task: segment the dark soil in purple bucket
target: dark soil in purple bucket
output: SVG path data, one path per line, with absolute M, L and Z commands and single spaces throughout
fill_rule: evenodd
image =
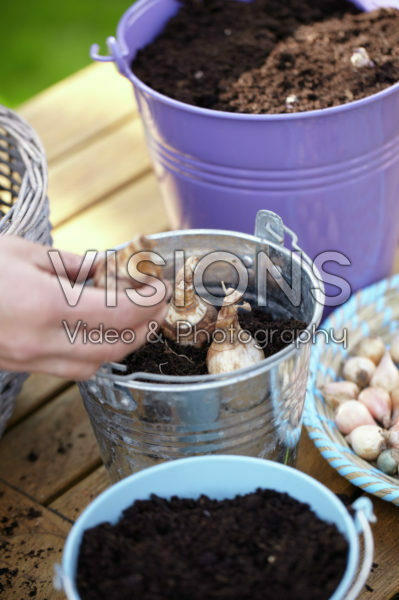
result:
M 132 65 L 133 72 L 150 87 L 172 98 L 200 107 L 233 112 L 261 114 L 293 112 L 332 107 L 365 97 L 388 87 L 399 80 L 399 11 L 395 9 L 383 9 L 369 13 L 361 12 L 347 0 L 254 0 L 250 3 L 219 0 L 181 0 L 181 7 L 177 15 L 171 19 L 157 39 L 139 52 Z M 364 49 L 370 60 L 368 66 L 356 67 L 352 63 L 353 52 L 359 48 Z
M 127 598 L 150 600 L 326 600 L 331 597 L 343 576 L 347 564 L 348 543 L 336 527 L 319 519 L 308 506 L 284 494 L 269 490 L 257 490 L 257 492 L 229 500 L 218 501 L 202 496 L 197 500 L 173 497 L 170 501 L 154 496 L 145 501 L 137 501 L 124 512 L 119 522 L 114 525 L 103 523 L 85 532 L 78 560 L 77 585 L 82 600 L 119 600 Z
M 160 339 L 148 342 L 141 348 L 127 357 L 124 362 L 130 373 L 140 372 L 179 376 L 191 376 L 207 374 L 206 360 L 209 343 L 200 348 L 186 345 L 180 345 L 168 340 L 159 334 Z M 253 337 L 263 349 L 266 359 L 293 342 L 306 327 L 306 323 L 292 318 L 288 319 L 275 318 L 268 312 L 259 308 L 254 308 L 249 312 L 239 308 L 239 318 L 241 326 L 244 330 L 249 331 Z

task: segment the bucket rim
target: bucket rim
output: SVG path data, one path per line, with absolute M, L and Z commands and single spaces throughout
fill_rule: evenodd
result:
M 137 12 L 137 17 L 152 4 L 157 4 L 163 0 L 139 0 L 129 7 L 122 16 L 118 24 L 116 37 L 121 47 L 125 72 L 119 72 L 137 86 L 143 93 L 148 94 L 165 105 L 197 115 L 206 117 L 244 121 L 286 121 L 333 116 L 345 112 L 364 108 L 399 91 L 399 81 L 384 89 L 362 98 L 332 107 L 290 113 L 264 114 L 237 113 L 200 107 L 177 100 L 159 92 L 142 81 L 131 69 L 131 64 L 126 60 L 128 46 L 125 39 L 125 31 L 131 24 Z
M 252 366 L 246 367 L 227 373 L 216 375 L 207 374 L 195 376 L 179 376 L 155 375 L 153 381 L 143 381 L 144 377 L 154 374 L 142 373 L 139 378 L 137 373 L 125 375 L 121 373 L 111 373 L 112 363 L 106 363 L 105 368 L 101 368 L 88 380 L 103 384 L 104 379 L 109 380 L 123 387 L 148 391 L 161 392 L 189 392 L 221 387 L 250 379 L 270 370 L 278 364 L 291 356 L 297 349 L 298 344 L 304 347 L 311 343 L 312 333 L 320 324 L 324 308 L 323 301 L 323 284 L 316 277 L 307 261 L 304 258 L 301 262 L 301 270 L 305 271 L 311 283 L 314 294 L 314 304 L 312 317 L 306 328 L 299 334 L 295 340 L 276 353 L 266 358 Z M 289 248 L 254 235 L 242 232 L 214 229 L 189 229 L 169 231 L 148 235 L 147 237 L 156 241 L 181 235 L 185 236 L 212 235 L 222 235 L 250 241 L 256 244 L 263 243 L 281 252 L 292 252 Z M 125 246 L 130 242 L 126 242 L 114 248 L 118 249 Z M 291 259 L 299 261 L 298 257 L 294 252 Z M 306 341 L 299 340 L 306 335 L 310 337 Z M 81 382 L 83 386 L 89 382 Z
M 287 477 L 294 477 L 298 482 L 302 481 L 325 495 L 336 509 L 335 514 L 340 514 L 345 524 L 345 531 L 341 531 L 348 543 L 348 552 L 346 568 L 336 589 L 329 600 L 342 600 L 354 579 L 359 562 L 360 554 L 360 545 L 355 523 L 348 510 L 340 499 L 325 485 L 311 476 L 292 467 L 266 459 L 236 455 L 209 455 L 205 456 L 188 457 L 162 463 L 140 471 L 129 476 L 112 485 L 91 502 L 78 518 L 68 535 L 64 546 L 62 558 L 62 578 L 65 591 L 71 600 L 81 600 L 76 585 L 76 569 L 81 540 L 85 530 L 96 525 L 89 525 L 85 527 L 85 522 L 93 517 L 102 504 L 117 494 L 126 499 L 125 509 L 129 507 L 132 503 L 129 493 L 134 483 L 143 479 L 156 477 L 159 472 L 168 471 L 177 471 L 184 466 L 195 468 L 195 463 L 203 463 L 211 469 L 213 463 L 220 463 L 221 467 L 229 463 L 250 469 L 252 464 L 260 466 L 267 472 L 285 472 Z M 324 522 L 337 522 L 320 517 Z M 265 484 L 262 489 L 274 489 Z M 290 491 L 286 491 L 294 498 L 299 499 Z M 247 492 L 236 491 L 235 495 Z M 315 508 L 311 505 L 311 510 L 315 513 Z

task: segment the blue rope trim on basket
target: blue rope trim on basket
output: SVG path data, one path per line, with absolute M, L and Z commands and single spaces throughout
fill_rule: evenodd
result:
M 335 425 L 329 417 L 319 413 L 316 402 L 324 404 L 321 392 L 316 387 L 316 376 L 321 373 L 323 377 L 330 376 L 333 380 L 337 379 L 337 373 L 322 363 L 321 359 L 326 346 L 323 338 L 318 338 L 311 352 L 309 375 L 307 386 L 304 416 L 304 423 L 308 430 L 309 435 L 325 459 L 343 476 L 366 492 L 377 495 L 387 501 L 399 505 L 399 480 L 396 486 L 388 481 L 383 473 L 371 465 L 363 467 L 351 461 L 355 454 L 350 447 L 338 443 L 328 435 Z M 383 326 L 388 326 L 390 333 L 399 327 L 398 321 L 393 320 L 393 314 L 391 306 L 386 306 L 385 294 L 390 290 L 399 290 L 399 274 L 389 279 L 383 280 L 357 293 L 346 304 L 335 311 L 330 316 L 324 323 L 324 328 L 328 331 L 340 328 L 344 326 L 361 329 L 365 337 L 370 336 L 370 327 L 366 321 L 359 321 L 358 307 L 363 307 L 376 302 L 376 312 L 382 314 Z M 342 357 L 346 357 L 348 351 L 340 346 Z M 349 476 L 353 474 L 357 474 L 353 479 Z

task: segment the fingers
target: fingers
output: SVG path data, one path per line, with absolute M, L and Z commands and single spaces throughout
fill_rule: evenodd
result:
M 118 329 L 98 321 L 94 327 L 88 327 L 86 322 L 79 319 L 68 322 L 56 321 L 52 327 L 39 324 L 37 328 L 27 332 L 23 330 L 20 335 L 13 338 L 5 348 L 0 343 L 0 368 L 7 368 L 18 371 L 27 371 L 38 370 L 45 365 L 49 365 L 46 371 L 61 376 L 68 376 L 67 372 L 51 371 L 54 361 L 58 361 L 60 365 L 73 363 L 77 362 L 82 369 L 88 365 L 94 372 L 102 362 L 117 362 L 146 343 L 150 336 L 166 318 L 167 306 L 161 306 L 153 315 L 151 322 L 145 321 L 133 327 Z M 74 376 L 76 376 L 76 369 L 74 365 Z M 6 359 L 1 363 L 1 356 Z
M 151 285 L 157 289 L 156 295 L 142 299 L 143 305 L 132 302 L 123 291 L 117 293 L 117 306 L 106 306 L 107 299 L 105 289 L 85 287 L 76 306 L 69 306 L 65 298 L 58 302 L 56 309 L 59 321 L 65 320 L 72 323 L 80 319 L 87 324 L 87 328 L 94 328 L 101 322 L 108 328 L 114 328 L 120 330 L 128 328 L 134 328 L 155 318 L 159 311 L 166 311 L 167 287 L 160 281 L 154 281 Z
M 166 302 L 168 290 L 163 282 L 154 278 L 148 286 L 135 291 L 134 302 L 127 296 L 126 291 L 117 291 L 117 306 L 107 306 L 106 290 L 84 286 L 80 283 L 71 284 L 68 279 L 56 278 L 50 268 L 49 248 L 22 239 L 5 236 L 6 240 L 0 238 L 0 256 L 2 260 L 3 292 L 0 296 L 0 368 L 15 371 L 42 372 L 77 379 L 85 379 L 95 372 L 102 362 L 116 362 L 145 343 L 152 328 L 148 325 L 152 321 L 161 324 L 165 319 L 168 308 Z M 82 257 L 69 253 L 63 253 L 61 263 L 65 277 L 81 277 Z M 88 332 L 100 327 L 105 332 L 112 330 L 112 338 L 104 337 L 99 343 L 92 339 L 83 340 L 82 327 Z M 76 301 L 67 301 L 72 289 Z M 67 334 L 65 323 L 72 332 L 72 340 Z M 73 334 L 77 323 L 78 327 L 77 335 Z M 121 334 L 128 329 L 127 337 Z M 90 274 L 90 266 L 85 271 Z M 65 284 L 63 290 L 60 281 Z
M 167 307 L 161 307 L 154 315 L 152 320 L 141 323 L 134 327 L 129 327 L 122 329 L 118 329 L 99 323 L 93 328 L 87 327 L 85 323 L 80 321 L 71 323 L 64 322 L 62 329 L 58 330 L 46 344 L 51 355 L 58 356 L 74 357 L 86 361 L 94 361 L 98 363 L 109 362 L 116 362 L 135 351 L 147 342 L 150 338 L 149 334 L 153 333 L 164 320 L 166 316 Z
M 16 362 L 0 359 L 0 368 L 8 371 L 37 373 L 42 373 L 76 381 L 87 380 L 98 370 L 100 363 L 80 361 L 63 358 L 41 358 L 27 362 Z
M 86 252 L 84 256 L 77 255 L 73 253 L 51 249 L 47 249 L 47 259 L 37 266 L 53 275 L 70 280 L 73 282 L 78 281 L 84 282 L 93 276 L 94 271 L 94 267 L 98 254 L 96 250 L 90 250 Z
M 0 245 L 6 244 L 8 253 L 12 252 L 14 256 L 29 262 L 45 272 L 55 276 L 54 260 L 58 255 L 59 259 L 55 261 L 58 266 L 59 264 L 58 274 L 74 281 L 83 281 L 92 276 L 94 263 L 104 254 L 94 251 L 89 251 L 84 257 L 70 252 L 57 250 L 49 246 L 36 243 L 14 236 L 6 236 L 0 241 Z
M 79 381 L 89 379 L 98 369 L 103 362 L 117 362 L 141 346 L 147 341 L 148 328 L 144 325 L 137 329 L 133 343 L 120 341 L 115 344 L 104 342 L 99 345 L 91 344 L 84 344 L 81 340 L 74 345 L 68 344 L 64 351 L 59 347 L 57 355 L 50 356 L 46 355 L 26 360 L 20 360 L 0 359 L 0 368 L 9 371 L 36 373 L 42 373 Z

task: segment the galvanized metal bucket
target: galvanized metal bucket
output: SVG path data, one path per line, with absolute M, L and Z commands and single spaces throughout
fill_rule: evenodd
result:
M 151 236 L 157 243 L 156 251 L 166 260 L 164 277 L 174 279 L 174 251 L 184 249 L 187 255 L 203 255 L 216 250 L 232 253 L 246 265 L 249 278 L 249 290 L 255 290 L 257 257 L 263 251 L 277 267 L 275 280 L 269 276 L 266 295 L 262 290 L 261 300 L 275 316 L 292 317 L 306 321 L 308 326 L 298 339 L 279 352 L 254 366 L 217 376 L 176 377 L 144 373 L 124 374 L 121 365 L 107 364 L 88 382 L 80 382 L 79 387 L 99 445 L 103 460 L 113 481 L 163 461 L 205 454 L 235 454 L 266 458 L 292 465 L 296 463 L 296 448 L 300 436 L 309 362 L 311 336 L 321 319 L 323 294 L 322 285 L 308 258 L 300 252 L 293 232 L 284 226 L 280 217 L 268 211 L 259 211 L 254 235 L 218 230 L 193 230 L 169 232 Z M 218 263 L 206 271 L 204 281 L 206 287 L 230 281 L 232 265 Z M 300 274 L 300 294 L 293 304 L 281 287 L 281 276 L 291 286 L 296 268 Z M 283 246 L 285 233 L 290 234 L 293 251 Z

